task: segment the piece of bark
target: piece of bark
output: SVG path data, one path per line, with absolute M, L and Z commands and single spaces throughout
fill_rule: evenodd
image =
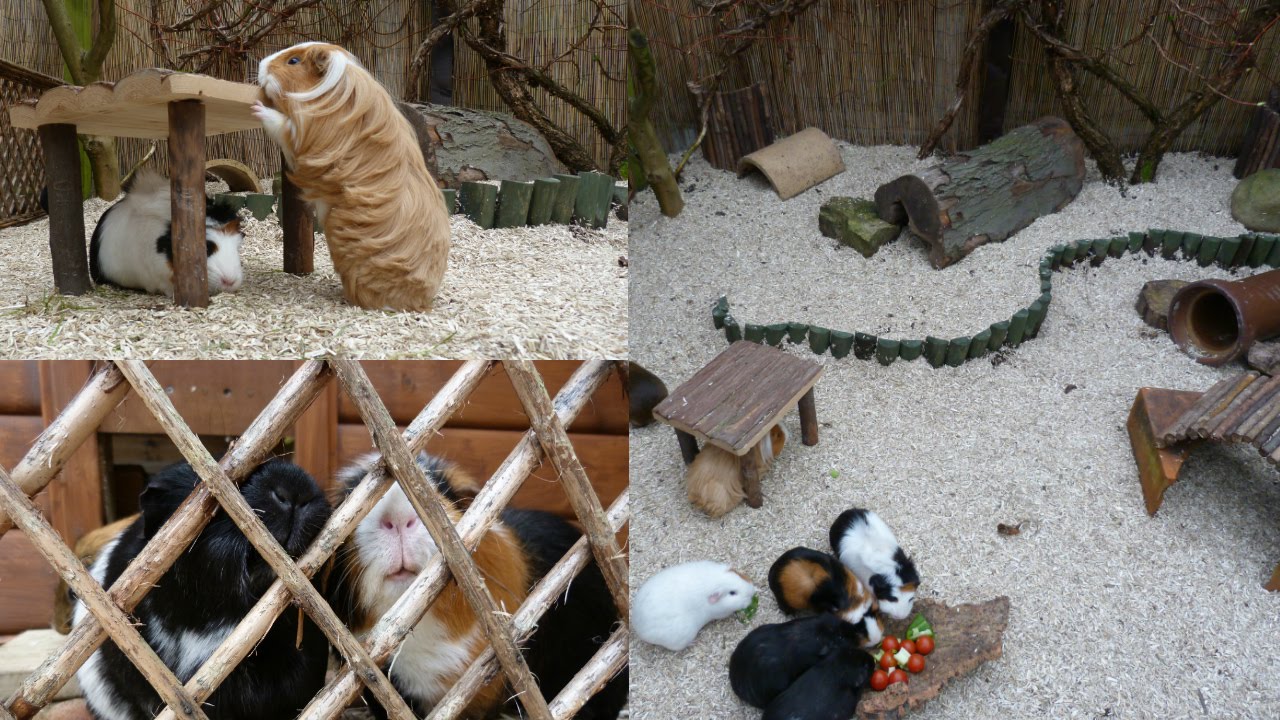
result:
M 1167 319 L 1173 296 L 1190 282 L 1174 279 L 1155 280 L 1145 283 L 1139 294 L 1135 308 L 1137 312 L 1146 324 L 1153 328 L 1164 331 L 1168 330 Z
M 874 195 L 880 218 L 898 225 L 906 225 L 930 246 L 929 259 L 934 268 L 942 268 L 957 262 L 981 244 L 1003 241 L 1041 216 L 1056 212 L 1073 200 L 1084 185 L 1084 145 L 1063 119 L 1046 117 L 1012 131 L 996 141 L 944 161 L 917 175 L 904 175 L 880 187 Z
M 1263 373 L 1270 375 L 1280 374 L 1280 341 L 1256 342 L 1250 349 L 1247 355 L 1247 362 L 1250 367 Z
M 940 602 L 924 599 L 917 601 L 912 616 L 919 612 L 929 620 L 935 631 L 935 649 L 927 658 L 924 672 L 910 675 L 908 685 L 895 684 L 883 691 L 865 690 L 857 710 L 857 716 L 863 720 L 893 720 L 901 717 L 938 695 L 948 681 L 971 672 L 983 663 L 1002 657 L 1002 638 L 1008 623 L 1010 608 L 1009 597 L 1001 596 L 985 602 L 952 607 Z M 904 635 L 909 619 L 901 621 L 890 621 L 885 624 L 885 634 Z

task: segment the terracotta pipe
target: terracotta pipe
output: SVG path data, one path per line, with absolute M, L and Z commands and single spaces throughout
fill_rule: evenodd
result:
M 1169 330 L 1178 347 L 1202 364 L 1219 367 L 1245 354 L 1254 343 L 1280 334 L 1280 270 L 1272 270 L 1242 280 L 1230 281 L 1213 279 L 1194 282 L 1181 289 L 1173 298 L 1168 319 Z

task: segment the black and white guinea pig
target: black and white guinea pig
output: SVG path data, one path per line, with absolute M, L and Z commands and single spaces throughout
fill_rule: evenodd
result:
M 398 483 L 389 489 L 339 550 L 331 601 L 336 611 L 356 633 L 367 632 L 391 607 L 439 550 Z M 487 645 L 478 621 L 456 582 L 452 578 L 397 651 L 387 674 L 418 717 L 427 715 Z M 548 700 L 558 693 L 608 638 L 619 616 L 598 568 L 592 560 L 539 621 L 537 630 L 524 649 L 525 660 Z M 532 587 L 579 538 L 580 533 L 557 515 L 539 511 L 507 509 L 482 537 L 472 555 L 495 601 L 514 614 Z M 476 484 L 454 464 L 423 453 L 417 463 L 449 503 L 445 509 L 455 525 L 462 515 L 456 506 Z M 484 687 L 460 715 L 469 719 L 489 718 L 501 712 L 522 713 L 501 674 Z M 580 720 L 614 720 L 625 704 L 629 678 L 625 669 L 576 714 Z M 348 494 L 378 460 L 377 453 L 366 455 L 339 473 L 339 490 Z M 385 717 L 385 710 L 366 692 L 366 702 L 377 717 Z
M 762 720 L 848 720 L 853 717 L 859 700 L 875 668 L 875 662 L 868 653 L 855 647 L 842 646 L 803 673 L 768 705 L 763 713 Z
M 277 577 L 225 512 L 219 509 L 201 533 L 146 595 L 133 613 L 142 636 L 181 681 L 186 682 L 239 623 Z M 203 709 L 211 720 L 265 720 L 295 716 L 323 686 L 329 642 L 309 619 L 304 620 L 301 646 L 297 645 L 299 613 L 284 611 L 254 649 L 205 702 Z M 330 513 L 330 506 L 312 478 L 297 466 L 274 460 L 256 468 L 240 487 L 246 501 L 291 556 L 300 556 L 320 532 Z M 103 549 L 90 570 L 95 579 L 108 588 L 195 488 L 200 479 L 186 462 L 164 468 L 150 479 L 140 498 L 141 516 Z M 76 673 L 91 713 L 98 720 L 143 720 L 154 717 L 163 704 L 160 698 L 114 643 L 108 639 Z M 86 616 L 87 609 L 77 601 L 74 611 L 76 624 Z
M 803 674 L 822 660 L 841 650 L 854 650 L 865 644 L 866 637 L 860 626 L 848 623 L 833 615 L 824 614 L 800 618 L 781 623 L 763 625 L 751 631 L 737 646 L 731 656 L 729 665 L 730 683 L 734 693 L 746 703 L 761 708 L 768 706 Z
M 874 511 L 858 508 L 853 508 L 842 513 L 830 529 L 830 541 L 833 550 L 843 563 L 873 590 L 879 602 L 881 612 L 893 618 L 904 619 L 910 616 L 920 578 L 913 562 L 899 545 L 893 533 L 887 525 Z
M 805 547 L 795 547 L 781 555 L 772 566 L 769 573 L 769 584 L 781 609 L 789 615 L 804 611 L 835 614 L 845 621 L 860 626 L 867 637 L 867 646 L 873 646 L 882 639 L 883 629 L 879 619 L 876 599 L 871 590 L 834 556 Z
M 133 180 L 124 198 L 113 204 L 100 218 L 90 241 L 90 274 L 95 283 L 172 296 L 174 291 L 171 228 L 171 206 L 169 181 L 155 172 L 141 170 Z M 205 223 L 208 285 L 211 294 L 239 289 L 244 282 L 239 250 L 243 240 L 237 209 L 207 199 Z

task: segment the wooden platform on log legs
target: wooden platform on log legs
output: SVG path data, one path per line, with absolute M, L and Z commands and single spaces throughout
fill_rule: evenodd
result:
M 699 441 L 712 444 L 740 457 L 747 505 L 757 508 L 763 505 L 760 481 L 766 465 L 760 441 L 793 408 L 799 408 L 803 444 L 813 446 L 819 441 L 813 388 L 823 371 L 822 366 L 765 345 L 741 341 L 733 344 L 676 389 L 654 409 L 654 417 L 674 427 L 685 463 L 691 463 L 698 453 Z
M 80 163 L 76 133 L 101 136 L 167 139 L 170 159 L 175 302 L 183 307 L 205 307 L 209 302 L 204 224 L 205 137 L 261 127 L 249 110 L 262 96 L 259 86 L 155 68 L 141 70 L 115 83 L 101 82 L 84 87 L 60 86 L 9 108 L 12 126 L 38 130 L 46 160 L 49 196 L 50 242 L 56 290 L 64 294 L 83 294 L 92 288 L 88 271 L 80 186 Z M 304 211 L 295 186 L 286 179 L 283 189 L 284 270 L 302 275 L 312 272 L 311 249 L 314 241 L 309 213 Z

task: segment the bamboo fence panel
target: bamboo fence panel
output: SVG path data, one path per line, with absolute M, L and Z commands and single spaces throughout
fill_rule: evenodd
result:
M 40 189 L 46 185 L 42 150 L 36 133 L 13 128 L 5 108 L 26 98 L 39 96 L 43 91 L 61 84 L 58 79 L 28 70 L 20 66 L 0 60 L 0 227 L 19 224 L 43 215 L 44 211 L 39 204 Z
M 515 362 L 506 365 L 533 425 L 485 487 L 457 526 L 449 522 L 442 500 L 413 457 L 471 394 L 493 365 L 489 360 L 465 363 L 401 436 L 360 364 L 342 357 L 303 363 L 220 462 L 214 460 L 176 411 L 159 383 L 141 361 L 121 361 L 99 367 L 81 392 L 27 453 L 15 470 L 26 468 L 27 481 L 19 483 L 0 467 L 0 521 L 13 520 L 83 600 L 91 615 L 75 627 L 60 651 L 46 661 L 0 709 L 0 717 L 30 718 L 49 700 L 105 638 L 104 632 L 122 648 L 168 705 L 160 717 L 204 718 L 200 706 L 293 599 L 316 622 L 347 662 L 345 668 L 304 710 L 303 717 L 337 718 L 366 684 L 394 719 L 413 716 L 378 666 L 387 661 L 453 575 L 481 623 L 490 645 L 467 674 L 493 677 L 495 658 L 532 718 L 568 718 L 626 664 L 626 604 L 619 604 L 622 625 L 552 703 L 542 696 L 517 646 L 592 554 L 599 559 L 612 594 L 626 599 L 625 563 L 613 537 L 630 516 L 625 492 L 606 515 L 586 480 L 564 430 L 616 366 L 605 361 L 584 363 L 552 401 L 532 364 Z M 68 457 L 131 390 L 136 392 L 203 481 L 109 590 L 101 588 L 29 500 L 55 475 L 58 458 Z M 220 506 L 277 572 L 278 580 L 185 686 L 167 669 L 126 618 L 126 614 L 209 521 Z M 329 382 L 336 380 L 357 407 L 383 457 L 332 516 L 311 548 L 299 560 L 291 560 L 249 507 L 234 485 L 261 461 Z M 441 551 L 361 644 L 339 620 L 309 580 L 394 482 L 399 482 Z M 588 533 L 542 579 L 513 617 L 498 612 L 466 547 L 474 545 L 541 459 L 541 447 L 546 447 L 569 492 L 580 496 L 573 508 Z M 463 703 L 434 711 L 432 717 L 454 717 L 484 683 L 473 683 L 450 695 Z

